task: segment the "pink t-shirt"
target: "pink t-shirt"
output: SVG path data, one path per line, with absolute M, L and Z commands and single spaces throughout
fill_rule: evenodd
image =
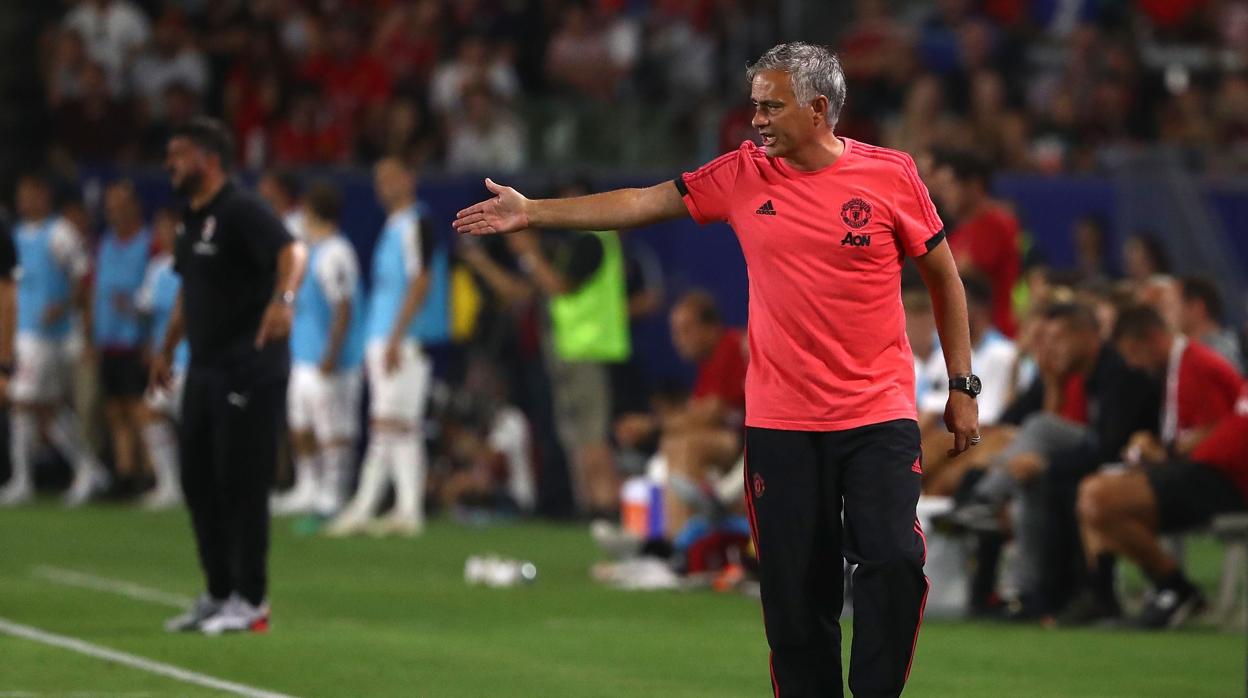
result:
M 813 172 L 799 171 L 748 142 L 675 181 L 692 216 L 698 223 L 728 222 L 737 234 L 747 263 L 749 280 L 749 364 L 746 383 L 746 426 L 805 431 L 842 430 L 901 418 L 916 419 L 913 358 L 906 335 L 899 280 L 905 255 L 922 256 L 943 241 L 943 225 L 909 155 L 844 138 L 845 151 L 832 165 Z

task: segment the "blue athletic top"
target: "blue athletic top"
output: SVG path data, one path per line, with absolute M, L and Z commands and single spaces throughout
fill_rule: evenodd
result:
M 340 351 L 337 370 L 354 369 L 361 365 L 363 358 L 364 334 L 364 295 L 356 255 L 350 243 L 340 235 L 334 235 L 308 247 L 307 269 L 296 297 L 291 336 L 291 354 L 293 362 L 319 365 L 327 349 L 333 321 L 334 305 L 348 298 L 351 304 L 351 318 L 344 344 Z
M 18 315 L 17 329 L 21 333 L 51 340 L 62 340 L 70 333 L 71 319 L 67 308 L 55 322 L 45 325 L 43 317 L 50 306 L 66 306 L 71 302 L 72 282 L 86 274 L 87 264 L 78 235 L 65 219 L 54 216 L 36 221 L 21 221 L 16 228 L 14 237 L 20 270 L 17 287 Z
M 93 338 L 96 345 L 102 348 L 134 349 L 138 347 L 142 338 L 142 329 L 133 305 L 135 295 L 145 278 L 152 236 L 149 229 L 145 228 L 127 241 L 122 241 L 112 229 L 104 235 L 97 252 L 93 306 Z
M 149 316 L 148 341 L 152 351 L 156 353 L 160 350 L 175 306 L 181 285 L 181 277 L 173 270 L 173 258 L 171 254 L 164 254 L 152 258 L 148 265 L 143 283 L 136 295 L 135 305 L 138 310 Z M 174 368 L 183 371 L 189 362 L 189 348 L 185 337 L 175 349 Z
M 423 239 L 428 232 L 422 229 L 418 207 L 414 205 L 391 214 L 387 220 L 374 250 L 372 261 L 372 285 L 369 301 L 366 335 L 368 340 L 385 340 L 389 337 L 411 280 L 420 274 L 425 264 Z M 415 317 L 404 333 L 404 337 L 418 338 Z

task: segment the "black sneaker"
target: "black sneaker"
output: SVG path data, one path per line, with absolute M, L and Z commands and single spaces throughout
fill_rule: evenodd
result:
M 1193 587 L 1186 590 L 1164 589 L 1151 594 L 1135 623 L 1137 627 L 1153 630 L 1160 630 L 1177 628 L 1189 619 L 1203 612 L 1207 606 L 1206 601 L 1200 591 Z
M 1122 615 L 1121 608 L 1117 603 L 1109 603 L 1100 599 L 1090 591 L 1084 591 L 1073 599 L 1062 612 L 1058 614 L 1055 620 L 1058 627 L 1078 627 L 1111 623 L 1120 619 Z
M 999 513 L 999 507 L 983 502 L 970 502 L 959 506 L 948 512 L 934 517 L 933 522 L 938 530 L 954 533 L 1003 534 L 1003 528 Z

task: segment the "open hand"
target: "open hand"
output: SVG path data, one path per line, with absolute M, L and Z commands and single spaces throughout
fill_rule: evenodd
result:
M 459 211 L 452 224 L 456 232 L 461 234 L 480 235 L 498 234 L 514 232 L 529 227 L 528 208 L 529 200 L 514 189 L 500 185 L 487 178 L 485 182 L 486 189 L 497 195 L 493 198 L 479 203 Z

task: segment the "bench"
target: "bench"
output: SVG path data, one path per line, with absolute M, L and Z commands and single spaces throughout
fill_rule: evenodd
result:
M 1213 611 L 1215 619 L 1225 627 L 1248 628 L 1248 512 L 1216 516 L 1210 527 L 1210 532 L 1225 545 L 1225 550 L 1219 587 Z M 1237 596 L 1242 588 L 1245 601 L 1236 615 Z

